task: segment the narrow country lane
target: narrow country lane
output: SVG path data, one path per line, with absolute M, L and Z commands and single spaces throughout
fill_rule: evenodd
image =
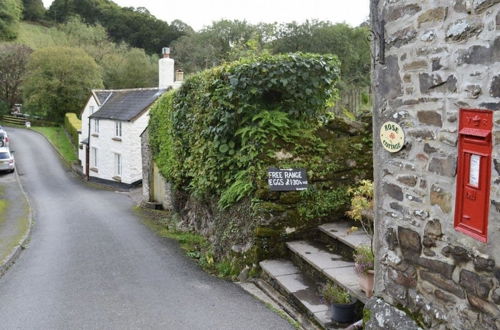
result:
M 133 203 L 127 195 L 114 192 L 98 190 L 81 182 L 61 164 L 48 142 L 36 133 L 20 129 L 7 129 L 12 139 L 11 149 L 15 151 L 18 172 L 33 207 L 35 223 L 30 244 L 13 267 L 0 280 L 0 329 L 290 329 L 291 325 L 233 284 L 207 275 L 181 253 L 174 242 L 158 238 L 137 219 L 132 210 Z

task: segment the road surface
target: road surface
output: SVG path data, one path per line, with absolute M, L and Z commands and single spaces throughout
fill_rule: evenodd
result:
M 18 172 L 33 207 L 35 223 L 30 244 L 17 262 L 0 280 L 0 329 L 291 329 L 289 324 L 234 284 L 213 277 L 201 271 L 193 261 L 185 257 L 175 242 L 159 238 L 141 223 L 132 211 L 133 203 L 126 194 L 95 189 L 83 183 L 62 166 L 55 152 L 44 138 L 31 131 L 20 129 L 8 129 L 16 159 Z

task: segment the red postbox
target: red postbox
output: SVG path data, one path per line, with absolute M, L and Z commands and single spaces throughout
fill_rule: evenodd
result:
M 492 138 L 493 112 L 488 110 L 478 110 L 460 109 L 458 156 L 458 163 L 455 218 L 455 229 L 483 242 L 487 242 L 491 171 Z

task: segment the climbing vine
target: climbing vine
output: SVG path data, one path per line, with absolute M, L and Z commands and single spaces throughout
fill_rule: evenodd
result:
M 335 85 L 339 77 L 339 63 L 335 56 L 304 54 L 294 54 L 274 56 L 269 55 L 228 64 L 190 76 L 179 90 L 165 95 L 152 107 L 150 125 L 150 142 L 155 160 L 164 176 L 178 187 L 200 198 L 209 195 L 219 196 L 219 207 L 223 209 L 249 195 L 258 188 L 259 183 L 265 182 L 265 168 L 271 164 L 304 165 L 304 160 L 294 156 L 277 159 L 275 154 L 283 148 L 293 155 L 304 153 L 316 153 L 326 146 L 314 133 L 328 118 L 327 107 L 332 104 L 337 94 Z

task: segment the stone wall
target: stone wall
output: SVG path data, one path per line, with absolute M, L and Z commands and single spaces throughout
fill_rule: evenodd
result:
M 374 100 L 374 136 L 378 137 L 381 124 L 387 121 L 399 122 L 406 134 L 406 145 L 400 152 L 391 154 L 383 149 L 379 139 L 374 139 L 374 152 L 376 211 L 375 250 L 377 254 L 376 277 L 376 295 L 394 308 L 402 309 L 422 327 L 436 329 L 495 329 L 500 328 L 500 244 L 500 132 L 500 35 L 500 0 L 371 0 L 374 66 L 373 76 Z M 494 110 L 493 155 L 488 236 L 488 243 L 482 243 L 455 230 L 454 223 L 459 112 L 461 108 Z M 368 324 L 370 329 L 392 328 L 389 318 L 384 322 L 383 309 L 377 308 Z

